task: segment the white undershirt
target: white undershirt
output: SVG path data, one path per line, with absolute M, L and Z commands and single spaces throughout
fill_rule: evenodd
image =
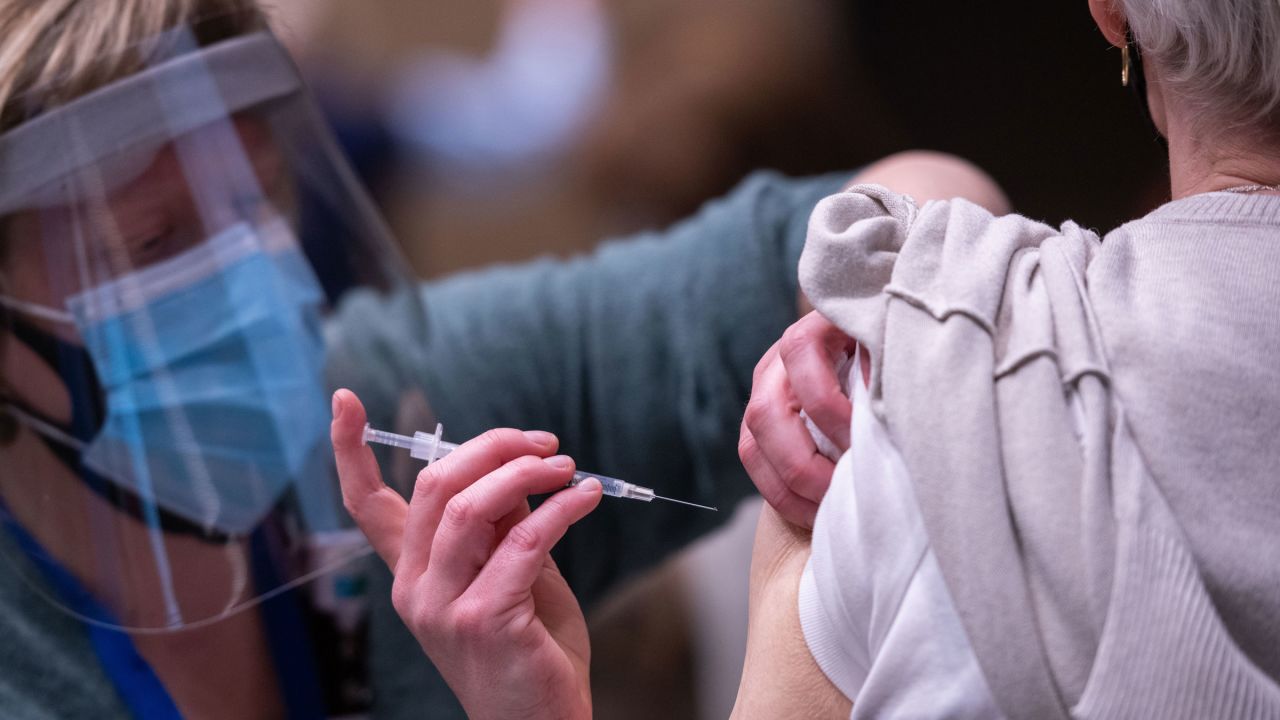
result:
M 988 688 L 939 569 L 926 532 L 906 467 L 881 422 L 875 417 L 856 363 L 849 363 L 853 389 L 853 413 L 850 450 L 839 459 L 828 492 L 821 503 L 814 528 L 812 552 L 802 577 L 799 595 L 799 616 L 808 647 L 825 674 L 853 703 L 851 718 L 998 718 L 1003 717 Z

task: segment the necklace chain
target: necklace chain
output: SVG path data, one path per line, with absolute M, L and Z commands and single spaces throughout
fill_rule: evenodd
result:
M 1219 191 L 1224 192 L 1240 194 L 1246 194 L 1258 192 L 1273 192 L 1280 191 L 1280 185 L 1271 186 L 1258 184 L 1253 185 L 1246 185 L 1226 188 Z

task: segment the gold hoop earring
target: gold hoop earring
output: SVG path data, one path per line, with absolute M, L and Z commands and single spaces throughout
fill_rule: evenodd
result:
M 1127 88 L 1130 84 L 1131 68 L 1130 47 L 1126 44 L 1122 49 L 1122 86 Z

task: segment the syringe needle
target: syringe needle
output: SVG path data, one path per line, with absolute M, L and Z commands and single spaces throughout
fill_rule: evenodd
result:
M 416 431 L 412 437 L 378 430 L 366 423 L 363 435 L 364 442 L 386 445 L 410 450 L 411 457 L 431 463 L 454 451 L 459 446 L 442 441 L 443 427 L 438 424 L 434 435 Z M 575 473 L 568 486 L 572 487 L 589 478 L 595 478 L 600 482 L 605 495 L 649 502 L 653 498 L 718 512 L 717 508 L 655 495 L 652 489 L 631 484 L 618 479 L 599 475 L 591 475 L 580 471 Z
M 654 495 L 654 499 L 662 500 L 682 504 L 708 510 L 718 512 L 718 508 L 698 504 L 666 497 L 658 495 Z

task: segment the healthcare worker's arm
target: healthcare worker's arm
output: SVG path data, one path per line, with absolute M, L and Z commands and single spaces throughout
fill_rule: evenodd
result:
M 657 492 L 726 509 L 754 491 L 736 456 L 737 432 L 756 360 L 797 316 L 797 264 L 812 206 L 846 182 L 848 173 L 799 181 L 761 172 L 692 217 L 668 229 L 611 242 L 590 255 L 566 261 L 549 260 L 471 273 L 422 286 L 428 320 L 424 333 L 407 325 L 403 312 L 370 296 L 353 298 L 342 307 L 330 342 L 334 384 L 353 388 L 365 402 L 375 426 L 392 427 L 400 403 L 410 389 L 420 389 L 449 441 L 461 441 L 500 426 L 545 429 L 559 436 L 564 450 L 586 468 L 654 488 Z M 655 504 L 644 505 L 608 501 L 557 549 L 557 559 L 586 606 L 620 578 L 649 566 L 729 516 Z
M 375 426 L 393 429 L 401 401 L 416 388 L 445 427 L 446 439 L 462 441 L 496 426 L 535 428 L 554 432 L 581 467 L 649 486 L 664 494 L 720 507 L 722 513 L 607 499 L 557 546 L 554 559 L 586 609 L 615 583 L 652 565 L 730 516 L 734 502 L 755 492 L 736 453 L 737 432 L 755 361 L 796 317 L 797 267 L 812 207 L 847 182 L 849 173 L 797 180 L 759 172 L 690 218 L 668 229 L 610 243 L 591 255 L 568 261 L 545 261 L 472 273 L 421 286 L 430 324 L 422 334 L 414 332 L 402 307 L 377 302 L 372 294 L 348 300 L 329 329 L 332 387 L 351 387 L 364 401 Z M 376 571 L 371 577 L 370 672 L 374 689 L 374 716 L 384 720 L 416 717 L 425 706 L 439 719 L 465 716 L 390 606 L 391 575 Z

